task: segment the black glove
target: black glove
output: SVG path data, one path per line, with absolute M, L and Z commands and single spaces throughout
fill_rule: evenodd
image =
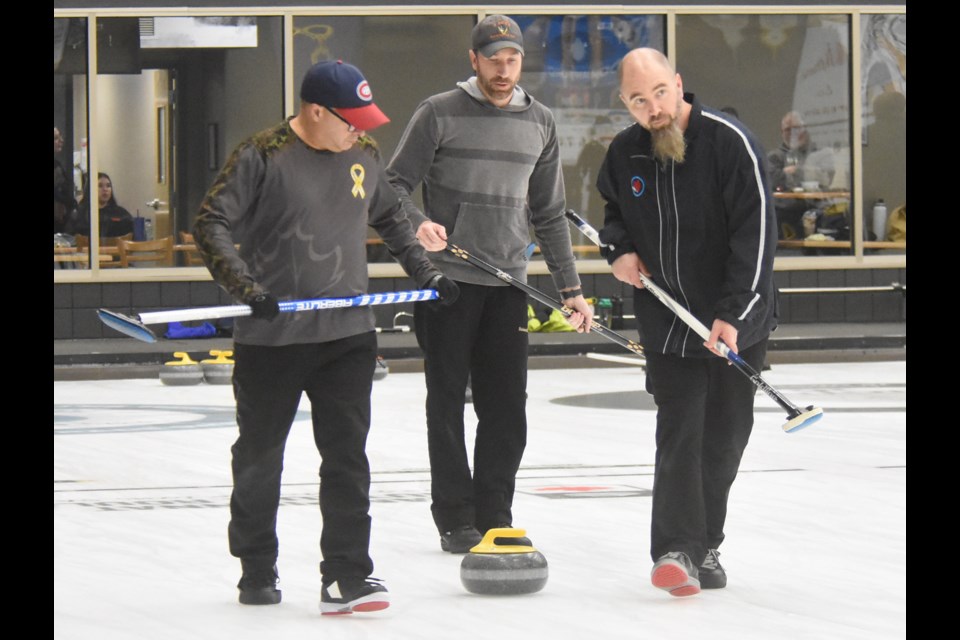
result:
M 439 297 L 439 304 L 442 306 L 450 306 L 458 299 L 460 291 L 456 283 L 445 276 L 441 275 L 434 278 L 431 283 L 431 287 L 437 290 Z
M 277 299 L 271 294 L 267 292 L 264 292 L 252 297 L 246 302 L 252 309 L 252 317 L 269 321 L 276 317 L 279 313 L 279 307 Z

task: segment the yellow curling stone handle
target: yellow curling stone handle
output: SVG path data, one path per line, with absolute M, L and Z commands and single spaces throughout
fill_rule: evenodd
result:
M 470 549 L 470 553 L 493 554 L 530 553 L 537 550 L 529 545 L 500 545 L 495 542 L 495 538 L 516 538 L 526 536 L 526 530 L 517 528 L 495 528 L 487 531 L 480 543 Z
M 227 359 L 234 354 L 232 350 L 210 350 L 210 355 L 215 356 L 215 359 L 205 359 L 201 361 L 204 364 L 234 364 L 234 360 Z
M 174 352 L 174 357 L 181 358 L 180 360 L 169 361 L 164 364 L 166 365 L 172 366 L 185 365 L 197 365 L 198 363 L 192 360 L 187 352 Z

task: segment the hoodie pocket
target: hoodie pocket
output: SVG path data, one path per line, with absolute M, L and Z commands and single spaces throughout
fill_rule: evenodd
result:
M 503 269 L 525 267 L 527 260 L 525 250 L 529 240 L 527 217 L 525 209 L 467 203 L 462 203 L 459 208 L 453 233 L 449 236 L 448 241 L 472 253 L 481 259 Z

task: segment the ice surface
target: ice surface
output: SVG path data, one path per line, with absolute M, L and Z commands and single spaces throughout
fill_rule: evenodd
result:
M 731 495 L 722 559 L 730 586 L 680 600 L 650 586 L 649 527 L 653 463 L 654 406 L 643 390 L 643 369 L 623 367 L 529 371 L 529 438 L 514 505 L 514 525 L 525 529 L 549 562 L 549 581 L 539 593 L 508 598 L 467 593 L 458 580 L 461 557 L 442 553 L 430 515 L 423 375 L 392 373 L 374 384 L 374 415 L 368 450 L 373 473 L 372 496 L 374 574 L 390 588 L 393 606 L 383 612 L 330 618 L 320 616 L 318 457 L 309 427 L 309 401 L 304 397 L 287 448 L 279 523 L 282 605 L 250 608 L 236 603 L 239 562 L 228 554 L 226 536 L 230 487 L 230 447 L 236 434 L 230 385 L 169 387 L 156 380 L 54 382 L 54 631 L 57 639 L 333 639 L 570 638 L 707 638 L 711 640 L 903 638 L 906 634 L 906 362 L 777 365 L 763 377 L 799 406 L 820 405 L 827 415 L 814 426 L 791 435 L 781 431 L 785 413 L 762 393 L 757 395 L 756 427 Z M 471 405 L 467 405 L 468 429 L 476 424 Z

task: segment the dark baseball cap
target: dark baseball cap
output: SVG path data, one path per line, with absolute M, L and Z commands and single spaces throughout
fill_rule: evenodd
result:
M 499 50 L 505 48 L 513 48 L 518 50 L 520 54 L 524 56 L 523 39 L 522 33 L 517 23 L 508 16 L 500 15 L 493 15 L 485 18 L 474 27 L 472 33 L 472 49 L 487 58 L 491 57 Z
M 300 96 L 303 101 L 335 109 L 337 113 L 358 130 L 369 131 L 389 122 L 389 118 L 373 103 L 371 90 L 369 84 L 358 68 L 341 60 L 319 62 L 308 69 L 302 81 Z

